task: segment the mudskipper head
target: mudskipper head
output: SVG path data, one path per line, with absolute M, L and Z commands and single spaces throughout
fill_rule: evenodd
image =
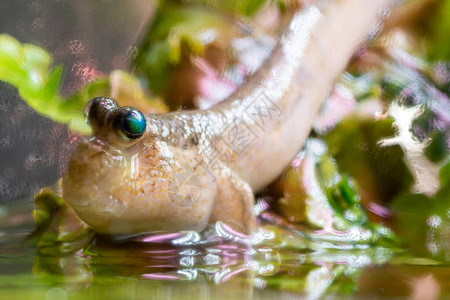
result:
M 136 157 L 142 147 L 139 142 L 143 140 L 147 126 L 145 117 L 140 111 L 132 107 L 119 107 L 118 103 L 112 98 L 100 97 L 89 101 L 85 109 L 87 121 L 91 127 L 93 135 L 79 144 L 69 163 L 68 169 L 63 179 L 63 196 L 65 201 L 72 206 L 81 218 L 91 226 L 100 231 L 109 232 L 107 227 L 111 220 L 123 214 L 126 208 L 126 192 L 128 187 L 126 181 L 136 173 Z
M 133 107 L 119 107 L 112 98 L 95 98 L 86 106 L 87 118 L 93 130 L 93 137 L 79 144 L 69 163 L 68 169 L 63 180 L 63 198 L 76 212 L 81 219 L 100 233 L 125 235 L 159 231 L 202 230 L 208 222 L 216 192 L 212 177 L 207 174 L 200 176 L 194 187 L 188 179 L 197 177 L 196 172 L 203 172 L 200 166 L 186 173 L 185 162 L 195 161 L 195 150 L 169 145 L 160 136 L 161 126 L 159 120 L 162 116 L 149 116 L 146 120 L 143 114 Z M 196 198 L 191 197 L 193 187 Z

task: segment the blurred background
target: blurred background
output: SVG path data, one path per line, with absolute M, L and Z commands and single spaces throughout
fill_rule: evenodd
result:
M 49 51 L 57 64 L 63 65 L 63 81 L 61 93 L 65 95 L 71 94 L 87 82 L 98 76 L 107 74 L 114 69 L 127 69 L 129 62 L 129 56 L 135 48 L 139 34 L 154 11 L 152 1 L 142 0 L 101 0 L 97 1 L 81 0 L 66 1 L 50 0 L 1 0 L 0 5 L 0 33 L 9 34 L 21 42 L 35 44 Z M 16 89 L 0 80 L 0 202 L 12 201 L 17 199 L 31 197 L 41 187 L 52 184 L 62 175 L 75 145 L 73 141 L 74 133 L 70 132 L 65 125 L 58 124 L 34 112 L 19 96 Z

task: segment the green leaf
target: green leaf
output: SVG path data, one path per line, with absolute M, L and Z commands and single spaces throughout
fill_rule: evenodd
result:
M 68 97 L 63 97 L 59 94 L 62 75 L 62 66 L 52 67 L 52 60 L 50 54 L 43 49 L 29 44 L 20 44 L 17 40 L 3 33 L 0 37 L 0 80 L 7 82 L 17 88 L 20 96 L 37 112 L 56 121 L 67 125 L 72 129 L 83 134 L 89 134 L 91 130 L 86 123 L 83 113 L 86 103 L 94 97 L 103 96 L 110 96 L 114 93 L 117 101 L 122 105 L 131 105 L 140 109 L 144 112 L 165 112 L 168 108 L 158 99 L 150 99 L 143 91 L 138 79 L 130 74 L 114 70 L 108 78 L 99 78 L 92 82 L 88 83 L 74 94 Z
M 13 38 L 4 34 L 0 34 L 0 80 L 4 81 L 16 87 L 20 95 L 27 103 L 31 107 L 39 113 L 49 117 L 58 122 L 67 122 L 66 112 L 59 110 L 57 105 L 61 100 L 59 93 L 59 85 L 61 77 L 61 67 L 51 68 L 52 61 L 50 55 L 44 50 L 36 46 L 28 44 L 21 44 Z

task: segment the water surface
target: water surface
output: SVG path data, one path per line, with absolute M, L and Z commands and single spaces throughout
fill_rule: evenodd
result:
M 31 200 L 24 200 L 15 203 L 3 204 L 0 209 L 0 299 L 212 299 L 216 298 L 231 299 L 291 299 L 303 296 L 312 299 L 335 297 L 348 299 L 389 298 L 433 299 L 450 297 L 450 267 L 433 260 L 413 257 L 406 251 L 395 251 L 378 247 L 363 247 L 359 249 L 336 250 L 324 249 L 318 251 L 302 250 L 297 246 L 280 245 L 270 241 L 251 246 L 235 237 L 229 238 L 215 236 L 200 240 L 192 233 L 139 237 L 122 241 L 112 241 L 97 236 L 86 249 L 67 256 L 39 254 L 36 247 L 26 241 L 35 226 L 32 217 L 33 204 Z

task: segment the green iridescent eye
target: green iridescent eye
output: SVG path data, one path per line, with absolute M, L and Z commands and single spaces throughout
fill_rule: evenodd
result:
M 139 110 L 132 108 L 126 107 L 122 107 L 116 122 L 116 129 L 121 131 L 127 138 L 131 139 L 135 139 L 141 137 L 144 133 L 146 129 L 146 121 L 144 116 Z

